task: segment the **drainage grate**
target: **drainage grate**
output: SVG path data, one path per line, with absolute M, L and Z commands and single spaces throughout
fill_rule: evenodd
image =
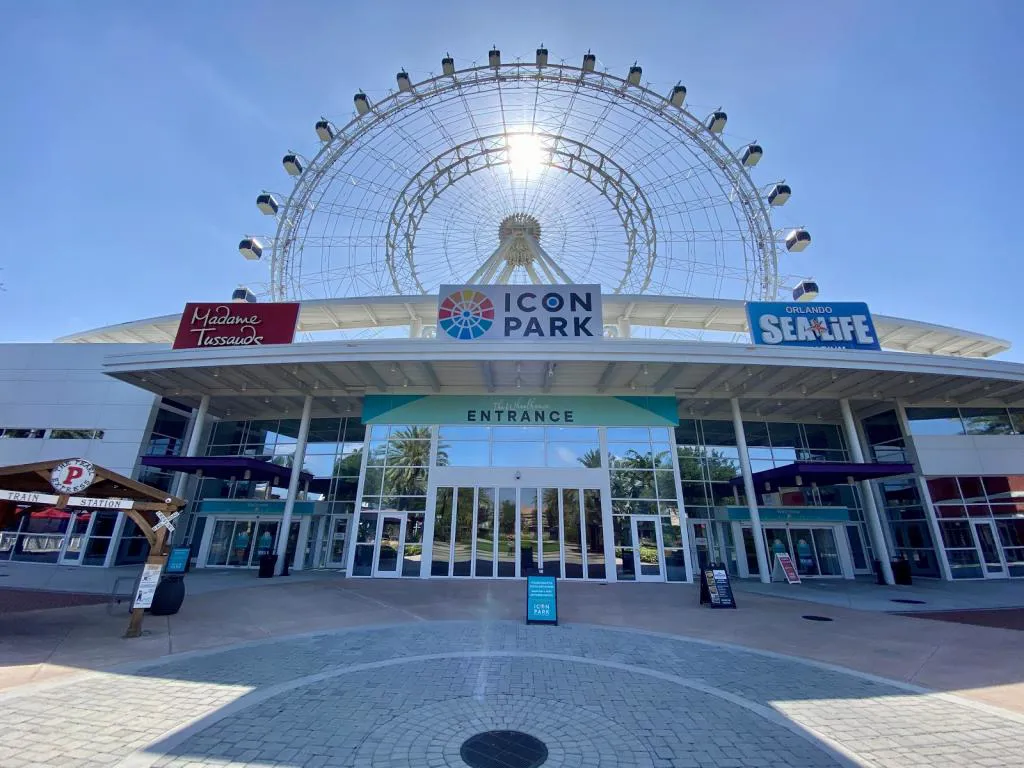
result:
M 802 618 L 806 620 L 812 621 L 823 622 L 831 622 L 834 620 L 832 618 L 818 615 L 803 615 Z
M 891 599 L 891 602 L 906 604 L 916 604 L 914 605 L 926 604 L 926 601 L 914 599 L 899 598 Z
M 519 731 L 497 730 L 479 733 L 466 740 L 461 746 L 460 755 L 463 761 L 471 768 L 536 768 L 544 764 L 548 756 L 548 750 L 544 743 L 530 735 Z

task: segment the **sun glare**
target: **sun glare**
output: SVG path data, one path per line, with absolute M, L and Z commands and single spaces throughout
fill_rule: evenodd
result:
M 508 164 L 513 177 L 524 177 L 538 173 L 547 163 L 547 154 L 538 135 L 530 133 L 510 133 L 507 137 Z

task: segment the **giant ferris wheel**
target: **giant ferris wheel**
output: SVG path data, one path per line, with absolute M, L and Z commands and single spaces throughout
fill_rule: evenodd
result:
M 441 71 L 415 83 L 407 71 L 397 72 L 395 90 L 378 100 L 355 93 L 353 115 L 346 121 L 323 118 L 314 125 L 320 146 L 305 152 L 288 151 L 282 163 L 295 182 L 289 193 L 264 191 L 256 200 L 261 211 L 277 221 L 273 233 L 246 236 L 238 248 L 246 258 L 269 261 L 269 280 L 262 292 L 271 301 L 435 293 L 441 283 L 601 283 L 605 292 L 747 299 L 776 299 L 782 286 L 779 257 L 807 247 L 811 237 L 803 227 L 775 229 L 771 213 L 791 196 L 784 181 L 759 186 L 750 175 L 763 153 L 756 141 L 730 147 L 722 137 L 728 118 L 721 108 L 700 112 L 689 109 L 683 84 L 662 95 L 650 89 L 636 64 L 622 77 L 599 69 L 595 54 L 587 53 L 577 65 L 554 63 L 542 47 L 531 61 L 506 62 L 495 48 L 483 62 L 460 67 L 450 55 L 441 60 Z

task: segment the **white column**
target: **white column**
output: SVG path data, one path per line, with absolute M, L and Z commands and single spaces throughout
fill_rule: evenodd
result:
M 692 583 L 694 575 L 694 565 L 695 547 L 691 551 L 690 542 L 688 516 L 683 498 L 680 467 L 678 460 L 678 448 L 676 444 L 674 430 L 670 430 L 671 438 L 671 449 L 675 488 L 677 494 L 683 550 L 685 558 L 685 574 L 687 583 Z
M 869 526 L 875 557 L 879 560 L 885 584 L 895 584 L 888 551 L 879 513 L 869 481 L 860 481 L 860 494 Z M 848 399 L 844 398 L 839 400 L 847 441 L 853 461 L 859 464 L 865 463 L 864 454 L 859 439 L 854 418 Z
M 306 395 L 304 402 L 288 488 L 288 492 L 282 517 L 277 546 L 277 561 L 275 565 L 275 576 L 280 575 L 284 567 L 292 515 L 297 496 L 310 424 L 313 399 L 312 395 Z
M 916 469 L 915 478 L 924 509 L 926 518 L 933 540 L 933 546 L 943 580 L 953 581 L 951 570 L 946 553 L 944 542 L 934 509 L 933 503 L 926 479 L 920 472 L 920 466 L 904 406 L 903 401 L 897 401 L 895 410 L 905 442 L 910 451 L 910 457 L 913 461 Z
M 760 579 L 762 583 L 770 583 L 771 575 L 767 558 L 765 541 L 760 519 L 754 484 L 750 467 L 746 441 L 738 399 L 730 398 L 732 415 L 748 508 L 750 515 Z M 741 538 L 737 545 L 737 557 L 745 556 L 741 550 L 743 543 Z
M 604 479 L 602 484 L 601 503 L 603 528 L 602 529 L 605 558 L 606 582 L 611 583 L 617 582 L 617 574 L 615 554 L 613 519 L 610 482 L 610 469 L 608 459 L 607 429 L 602 426 L 599 430 L 599 445 Z
M 291 566 L 291 570 L 300 571 L 306 567 L 305 559 L 305 555 L 309 537 L 311 533 L 311 520 L 310 516 L 305 516 L 300 518 L 296 549 Z
M 189 437 L 184 456 L 193 457 L 197 455 L 210 403 L 210 395 L 204 394 L 201 398 L 199 406 L 193 418 Z M 185 511 L 177 525 L 173 540 L 176 544 L 181 542 L 188 528 L 189 521 L 192 515 L 192 503 L 185 505 Z M 190 475 L 184 472 L 178 474 L 172 489 L 172 495 L 184 499 Z

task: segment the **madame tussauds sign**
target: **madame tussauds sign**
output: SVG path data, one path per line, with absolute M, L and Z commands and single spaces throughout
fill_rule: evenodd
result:
M 190 303 L 185 306 L 172 349 L 247 346 L 254 346 L 270 344 L 287 344 L 292 342 L 298 318 L 299 303 Z

